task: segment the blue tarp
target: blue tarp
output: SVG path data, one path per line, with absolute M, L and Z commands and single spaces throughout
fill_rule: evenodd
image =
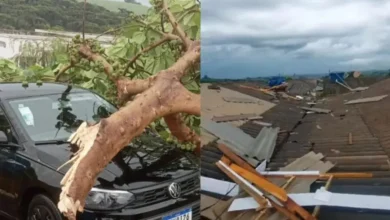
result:
M 269 86 L 271 87 L 280 85 L 284 83 L 285 82 L 285 78 L 284 77 L 280 77 L 281 76 L 277 77 L 273 77 L 269 80 L 268 85 Z
M 330 81 L 334 83 L 336 83 L 336 80 L 341 83 L 343 83 L 344 82 L 345 74 L 344 72 L 335 72 L 333 73 L 329 73 Z

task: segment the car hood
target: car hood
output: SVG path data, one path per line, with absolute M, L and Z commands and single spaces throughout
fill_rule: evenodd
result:
M 198 165 L 194 161 L 193 155 L 187 152 L 183 152 L 176 147 L 167 146 L 163 146 L 158 149 L 152 151 L 148 151 L 148 147 L 144 146 L 141 147 L 127 146 L 115 157 L 99 175 L 95 184 L 97 187 L 121 189 L 135 189 L 158 184 L 159 183 L 176 179 L 195 172 L 199 171 Z M 69 144 L 46 144 L 36 146 L 38 158 L 44 163 L 56 169 L 69 160 L 71 155 Z M 64 173 L 71 167 L 67 165 L 59 172 Z

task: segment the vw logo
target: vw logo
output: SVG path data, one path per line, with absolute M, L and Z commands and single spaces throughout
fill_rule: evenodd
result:
M 181 192 L 181 188 L 180 185 L 174 182 L 172 183 L 168 186 L 168 191 L 171 197 L 175 199 L 180 197 Z

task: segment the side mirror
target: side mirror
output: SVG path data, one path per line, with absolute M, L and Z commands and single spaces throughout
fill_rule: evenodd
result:
M 0 131 L 0 144 L 8 144 L 9 140 L 8 142 L 8 138 L 6 134 L 4 133 L 6 132 Z

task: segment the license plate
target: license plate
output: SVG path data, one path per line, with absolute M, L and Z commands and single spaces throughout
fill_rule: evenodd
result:
M 192 211 L 189 207 L 188 209 L 183 210 L 179 212 L 171 214 L 162 218 L 162 220 L 192 220 Z

